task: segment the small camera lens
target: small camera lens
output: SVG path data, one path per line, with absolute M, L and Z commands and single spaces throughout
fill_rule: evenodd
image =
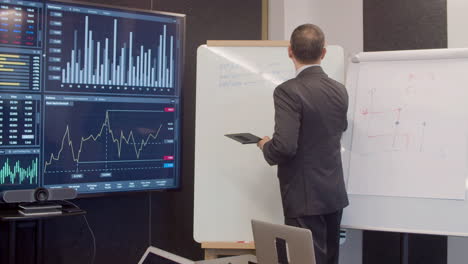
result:
M 48 189 L 42 188 L 38 188 L 37 190 L 36 188 L 35 197 L 36 201 L 41 201 L 39 202 L 46 201 L 48 198 L 49 194 L 47 190 Z

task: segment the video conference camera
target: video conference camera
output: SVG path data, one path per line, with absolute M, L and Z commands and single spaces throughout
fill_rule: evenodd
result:
M 53 189 L 39 188 L 34 189 L 20 190 L 12 190 L 4 191 L 0 193 L 0 198 L 1 202 L 6 203 L 33 203 L 40 202 L 53 201 L 68 200 L 76 198 L 77 194 L 77 190 L 70 188 L 61 188 Z

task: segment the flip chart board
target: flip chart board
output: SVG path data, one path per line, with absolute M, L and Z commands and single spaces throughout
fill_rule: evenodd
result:
M 468 95 L 468 49 L 443 49 L 436 50 L 400 51 L 365 53 L 358 54 L 349 67 L 347 77 L 347 88 L 350 95 L 349 128 L 342 141 L 347 187 L 350 199 L 350 206 L 345 210 L 342 225 L 349 228 L 417 233 L 468 236 L 468 201 L 465 200 L 466 194 L 468 170 Z

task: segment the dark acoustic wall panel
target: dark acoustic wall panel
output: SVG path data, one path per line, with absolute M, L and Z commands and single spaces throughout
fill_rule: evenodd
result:
M 447 48 L 447 0 L 363 0 L 364 11 L 364 51 L 371 51 L 398 50 L 415 49 Z
M 364 12 L 364 51 L 371 51 L 402 50 L 421 49 L 447 48 L 447 0 L 363 0 Z M 441 236 L 419 235 L 409 235 L 408 242 L 408 262 L 400 262 L 403 242 L 403 235 L 398 233 L 363 231 L 363 264 L 386 264 L 403 263 L 416 264 L 420 263 L 429 264 L 442 264 L 447 263 L 447 237 Z
M 154 192 L 152 193 L 140 193 L 118 194 L 102 197 L 79 199 L 74 202 L 87 212 L 87 218 L 96 238 L 96 263 L 136 263 L 150 244 L 171 251 L 171 244 L 174 239 L 178 241 L 177 236 L 170 236 L 171 230 L 178 228 L 173 225 L 173 202 L 170 193 Z M 66 264 L 90 263 L 93 250 L 92 236 L 82 215 L 77 217 L 57 218 L 45 221 L 44 244 L 44 263 L 51 264 L 68 263 Z
M 409 236 L 409 263 L 442 264 L 447 263 L 447 237 L 443 236 L 425 235 L 418 234 L 414 234 Z
M 176 253 L 187 257 L 202 257 L 200 245 L 193 241 L 193 227 L 194 157 L 195 110 L 196 62 L 196 52 L 199 45 L 206 44 L 206 40 L 256 40 L 261 39 L 261 0 L 240 0 L 234 1 L 200 0 L 154 0 L 154 7 L 158 10 L 187 14 L 186 23 L 186 63 L 183 88 L 184 103 L 183 164 L 183 170 L 182 193 L 173 193 L 174 205 L 173 228 L 171 236 L 181 238 L 173 240 L 172 247 Z
M 363 240 L 363 264 L 379 263 L 380 264 L 393 264 L 400 263 L 400 233 L 382 232 L 376 232 L 364 231 Z M 378 262 L 374 261 L 378 260 Z
M 121 264 L 135 263 L 150 244 L 192 259 L 201 259 L 203 255 L 200 245 L 193 240 L 193 209 L 195 101 L 196 48 L 210 39 L 257 40 L 261 38 L 261 0 L 216 1 L 212 0 L 152 0 L 114 0 L 94 0 L 90 2 L 126 7 L 148 9 L 153 5 L 155 10 L 183 13 L 187 14 L 186 37 L 186 63 L 184 81 L 183 159 L 182 186 L 181 191 L 165 192 L 118 194 L 110 196 L 80 199 L 75 202 L 87 212 L 89 223 L 94 230 L 97 244 L 96 264 L 106 263 Z M 90 233 L 82 217 L 68 217 L 49 220 L 44 222 L 44 264 L 75 264 L 90 263 L 93 247 Z
M 148 193 L 135 193 L 124 195 L 114 195 L 105 197 L 82 199 L 75 201 L 80 207 L 88 212 L 87 217 L 96 239 L 96 263 L 135 263 L 149 245 L 149 207 Z M 82 216 L 58 218 L 45 221 L 44 244 L 44 263 L 51 264 L 68 263 L 72 264 L 79 263 L 91 263 L 93 248 L 92 237 Z
M 2 239 L 0 239 L 0 263 L 8 263 L 9 259 L 8 260 L 9 255 L 8 253 L 10 250 L 9 246 L 9 242 L 10 232 L 11 232 L 10 227 L 8 223 L 0 223 L 0 232 Z

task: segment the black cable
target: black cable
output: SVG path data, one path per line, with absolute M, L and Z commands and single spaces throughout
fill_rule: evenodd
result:
M 152 246 L 152 192 L 150 191 L 148 192 L 149 202 L 149 207 L 148 211 L 149 217 L 149 224 L 148 222 L 149 233 L 148 231 L 149 235 L 148 236 L 149 246 Z
M 87 215 L 83 215 L 83 217 L 87 226 L 87 227 L 90 232 L 92 238 L 93 244 L 93 249 L 91 261 L 91 264 L 94 264 L 96 255 L 96 250 L 97 252 L 96 245 L 96 241 L 94 233 L 90 225 L 86 216 Z M 63 201 L 72 205 L 76 207 L 76 208 L 80 208 L 74 203 L 69 201 L 63 200 Z

